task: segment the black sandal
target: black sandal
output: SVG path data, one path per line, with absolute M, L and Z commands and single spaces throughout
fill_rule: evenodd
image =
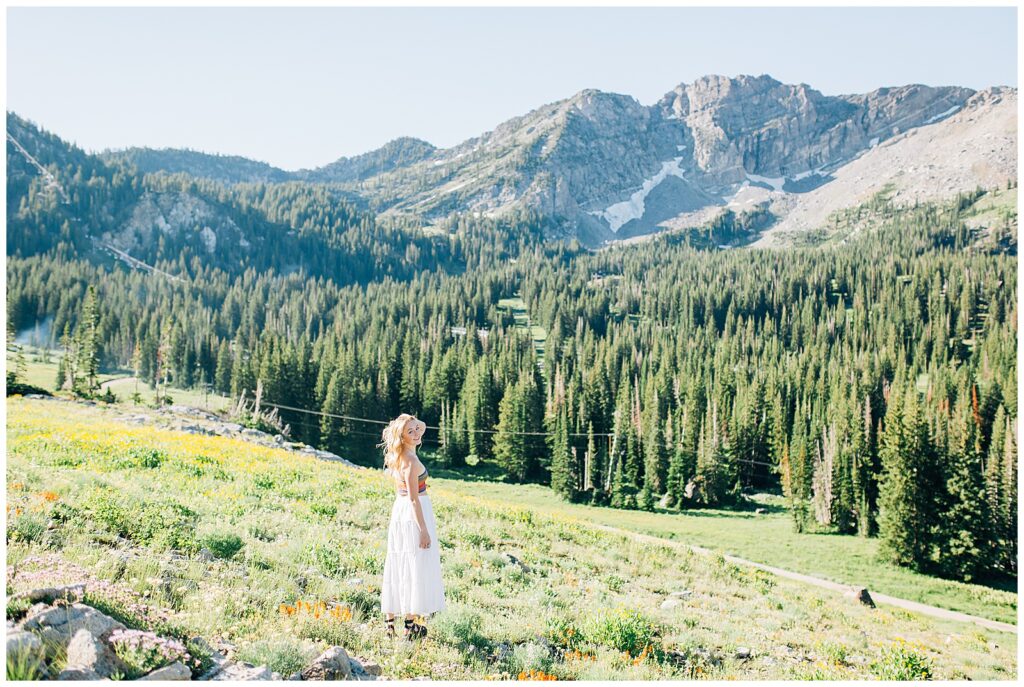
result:
M 427 628 L 419 623 L 416 623 L 414 619 L 405 619 L 405 630 L 404 634 L 406 639 L 413 639 L 425 637 L 427 633 Z
M 385 618 L 385 633 L 387 637 L 392 639 L 396 637 L 396 632 L 394 623 L 395 619 L 394 617 L 390 618 Z

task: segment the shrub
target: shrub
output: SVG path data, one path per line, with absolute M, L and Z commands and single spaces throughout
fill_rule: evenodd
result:
M 622 587 L 625 583 L 624 579 L 614 573 L 606 575 L 603 579 L 603 581 L 610 591 L 617 592 L 621 591 Z
M 7 620 L 17 620 L 24 616 L 31 606 L 31 602 L 25 597 L 14 597 L 9 589 L 7 596 L 6 614 Z
M 125 452 L 115 455 L 112 460 L 113 467 L 117 469 L 153 469 L 158 468 L 165 462 L 167 458 L 166 454 L 159 450 L 151 447 L 137 446 L 133 446 L 128 448 Z
M 313 513 L 324 517 L 328 519 L 333 519 L 337 513 L 337 507 L 335 504 L 326 502 L 316 501 L 311 504 L 310 508 Z
M 507 655 L 505 660 L 508 671 L 514 674 L 523 673 L 529 674 L 532 670 L 546 673 L 550 670 L 552 663 L 552 658 L 547 648 L 537 642 L 527 642 L 515 646 L 512 651 Z
M 8 653 L 6 657 L 6 680 L 11 681 L 20 681 L 41 680 L 45 678 L 43 656 L 31 651 L 17 651 Z
M 239 659 L 256 665 L 267 665 L 273 671 L 286 676 L 302 669 L 318 655 L 316 647 L 308 640 L 301 640 L 294 637 L 283 636 L 278 638 L 260 640 L 249 644 L 240 648 L 237 655 Z
M 191 669 L 200 666 L 201 660 L 192 658 L 184 644 L 178 640 L 161 637 L 155 633 L 132 629 L 117 629 L 111 634 L 108 642 L 118 656 L 129 667 L 129 673 L 125 677 L 131 679 L 140 676 L 179 660 Z
M 193 536 L 198 514 L 183 505 L 168 501 L 139 502 L 123 493 L 101 488 L 83 498 L 82 508 L 93 521 L 111 533 L 125 537 L 140 545 L 167 548 L 193 552 L 199 548 Z
M 481 631 L 481 616 L 475 611 L 462 607 L 455 607 L 437 617 L 432 624 L 431 631 L 438 640 L 464 651 L 468 650 L 470 646 L 474 646 L 479 650 L 487 650 L 490 646 L 490 641 Z
M 898 640 L 896 644 L 883 648 L 876 659 L 870 666 L 873 674 L 882 680 L 924 680 L 931 679 L 933 675 L 932 660 L 904 641 Z
M 201 544 L 207 548 L 215 557 L 223 559 L 230 559 L 241 550 L 244 544 L 239 536 L 229 533 L 211 533 L 202 538 Z
M 37 513 L 25 513 L 8 520 L 7 537 L 8 542 L 23 542 L 27 543 L 40 542 L 45 538 L 47 531 L 47 518 Z
M 580 648 L 586 644 L 586 637 L 581 628 L 576 621 L 560 616 L 548 616 L 544 636 L 552 643 L 567 650 L 572 650 Z
M 632 608 L 618 611 L 607 611 L 592 621 L 587 636 L 595 643 L 623 652 L 628 652 L 633 656 L 637 656 L 648 646 L 660 650 L 660 628 L 654 621 Z
M 351 622 L 342 621 L 329 616 L 313 617 L 307 615 L 303 617 L 295 631 L 297 637 L 317 641 L 322 641 L 333 646 L 355 647 L 359 645 L 360 641 L 359 633 Z
M 312 551 L 313 561 L 317 568 L 326 576 L 333 577 L 338 575 L 344 571 L 344 565 L 341 556 L 338 550 L 335 546 L 322 544 L 314 544 Z

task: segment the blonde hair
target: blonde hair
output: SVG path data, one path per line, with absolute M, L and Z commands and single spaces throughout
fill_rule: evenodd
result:
M 376 446 L 383 449 L 384 470 L 393 474 L 399 474 L 399 469 L 403 454 L 403 435 L 408 422 L 418 420 L 411 414 L 403 413 L 389 423 L 382 431 L 382 442 Z

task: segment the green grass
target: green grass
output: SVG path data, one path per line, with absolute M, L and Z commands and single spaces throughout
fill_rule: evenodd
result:
M 844 535 L 798 534 L 793 531 L 791 516 L 780 508 L 781 499 L 767 499 L 770 513 L 757 515 L 751 511 L 699 510 L 651 513 L 564 503 L 545 487 L 538 485 L 525 485 L 512 488 L 502 484 L 483 482 L 473 485 L 474 493 L 487 498 L 521 505 L 542 512 L 602 524 L 722 551 L 739 557 L 833 581 L 864 586 L 873 591 L 1004 622 L 1016 623 L 1017 598 L 1015 593 L 976 584 L 968 584 L 924 575 L 876 562 L 877 539 Z
M 538 488 L 434 478 L 428 487 L 436 515 L 448 609 L 427 622 L 435 631 L 416 645 L 386 639 L 379 609 L 380 580 L 394 487 L 381 474 L 231 439 L 119 423 L 119 408 L 8 398 L 7 475 L 9 580 L 14 591 L 87 580 L 91 595 L 134 610 L 131 624 L 162 623 L 189 635 L 226 637 L 244 653 L 289 669 L 332 643 L 376 661 L 390 678 L 477 679 L 541 670 L 560 679 L 791 679 L 811 677 L 865 679 L 925 668 L 936 678 L 1011 679 L 1016 675 L 1016 635 L 932 619 L 892 608 L 868 609 L 827 591 L 725 561 L 589 527 L 580 516 L 596 517 L 600 510 L 545 503 Z M 644 529 L 676 517 L 606 511 L 613 524 Z M 230 542 L 233 555 L 207 561 L 197 555 L 199 543 L 212 537 Z M 299 602 L 337 604 L 353 615 L 316 615 L 310 610 L 287 612 Z M 664 610 L 660 605 L 673 590 L 691 591 L 680 606 Z M 781 517 L 777 529 L 763 530 L 762 537 L 785 536 Z M 19 526 L 23 518 L 52 523 L 53 527 Z M 548 654 L 537 640 L 538 634 L 559 648 Z M 735 659 L 737 647 L 749 648 L 752 660 Z M 513 553 L 528 569 L 512 564 L 503 553 Z
M 144 405 L 156 405 L 156 391 L 144 382 L 133 379 L 131 370 L 116 370 L 99 374 L 99 381 L 103 388 L 109 387 L 120 401 L 130 405 L 132 394 L 138 390 Z M 29 384 L 54 392 L 58 361 L 61 354 L 57 351 L 50 351 L 50 362 L 42 362 L 42 351 L 29 346 L 24 346 L 25 381 Z M 231 404 L 231 399 L 212 393 L 207 394 L 200 390 L 170 387 L 161 391 L 161 395 L 169 394 L 174 403 L 215 411 L 223 410 Z M 17 354 L 8 350 L 7 355 L 8 370 L 14 369 Z

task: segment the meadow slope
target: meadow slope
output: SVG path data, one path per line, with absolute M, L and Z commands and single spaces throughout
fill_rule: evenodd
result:
M 429 488 L 435 505 L 449 609 L 429 620 L 430 635 L 420 643 L 386 640 L 377 610 L 387 522 L 394 493 L 381 474 L 230 439 L 128 425 L 117 420 L 121 408 L 14 397 L 7 402 L 8 588 L 16 591 L 51 583 L 89 580 L 96 594 L 106 594 L 142 627 L 171 623 L 201 636 L 234 642 L 241 656 L 287 674 L 332 643 L 379 662 L 386 676 L 394 678 L 473 679 L 543 673 L 561 679 L 652 679 L 691 678 L 752 679 L 909 677 L 1015 679 L 1016 636 L 961 623 L 935 620 L 890 607 L 866 608 L 829 592 L 727 561 L 600 530 L 571 514 L 534 508 L 527 498 L 517 504 L 493 497 L 500 488 L 511 494 L 520 488 L 432 478 Z M 351 618 L 291 612 L 297 601 L 337 603 L 352 611 Z M 204 547 L 215 554 L 211 561 L 199 553 Z

